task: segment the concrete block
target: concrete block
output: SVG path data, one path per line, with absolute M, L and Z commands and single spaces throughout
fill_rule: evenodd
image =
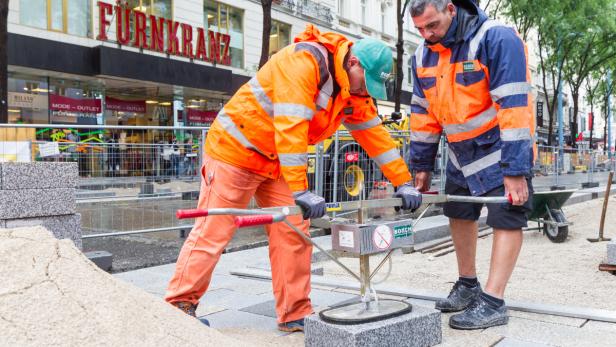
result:
M 34 163 L 0 163 L 1 181 L 0 189 L 5 190 L 32 189 L 67 188 L 76 188 L 78 181 L 78 164 L 75 162 L 60 163 L 56 162 L 36 162 Z
M 111 270 L 112 266 L 113 255 L 111 253 L 104 251 L 94 251 L 92 252 L 88 252 L 84 253 L 85 256 L 103 270 L 108 272 Z
M 322 321 L 318 315 L 311 315 L 305 319 L 305 346 L 324 346 L 341 347 L 351 346 L 355 347 L 364 346 L 431 346 L 441 343 L 442 339 L 441 322 L 441 313 L 436 310 L 419 306 L 414 306 L 413 311 L 407 314 L 392 318 L 374 322 L 352 325 L 342 325 L 332 324 Z
M 0 190 L 0 219 L 8 219 L 49 216 L 74 214 L 76 210 L 75 195 L 75 188 L 55 188 L 53 189 L 32 189 L 10 190 Z
M 607 245 L 607 263 L 612 265 L 616 265 L 616 239 L 612 239 Z
M 69 215 L 64 215 L 16 219 L 0 220 L 0 226 L 7 228 L 14 228 L 40 225 L 51 231 L 56 238 L 61 239 L 71 239 L 79 249 L 82 249 L 81 229 L 80 225 L 81 219 L 81 214 L 71 214 Z

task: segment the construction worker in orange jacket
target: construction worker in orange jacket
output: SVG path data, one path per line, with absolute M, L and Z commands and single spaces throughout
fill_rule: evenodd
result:
M 396 196 L 401 197 L 404 209 L 416 209 L 421 203 L 421 196 L 411 183 L 411 175 L 389 134 L 381 124 L 371 97 L 386 99 L 385 84 L 393 65 L 391 50 L 382 42 L 366 38 L 355 43 L 336 33 L 321 33 L 311 24 L 292 44 L 273 55 L 251 80 L 242 86 L 218 114 L 207 135 L 198 208 L 246 208 L 253 196 L 260 207 L 299 205 L 304 212 L 304 216 L 290 216 L 290 221 L 308 235 L 309 219 L 322 217 L 325 213 L 325 200 L 308 190 L 307 172 L 307 146 L 315 144 L 331 136 L 342 123 L 397 189 Z M 312 247 L 285 225 L 279 223 L 266 227 L 269 243 L 273 290 L 275 298 L 279 329 L 285 331 L 303 331 L 303 318 L 313 312 L 310 300 L 310 262 Z M 179 255 L 175 273 L 169 284 L 165 300 L 194 316 L 200 299 L 207 289 L 216 263 L 235 230 L 232 216 L 208 216 L 197 220 Z
M 417 172 L 415 176 L 416 185 L 421 192 L 430 188 L 430 177 L 442 133 L 446 134 L 449 157 L 445 189 L 447 194 L 482 196 L 496 196 L 511 195 L 513 204 L 488 205 L 487 223 L 494 231 L 490 271 L 484 292 L 477 279 L 475 257 L 481 204 L 449 203 L 444 204 L 444 214 L 450 218 L 451 231 L 458 262 L 459 278 L 447 299 L 438 301 L 435 307 L 444 312 L 465 311 L 451 317 L 449 323 L 455 329 L 480 329 L 508 323 L 507 310 L 503 300 L 505 287 L 513 271 L 522 243 L 522 227 L 526 227 L 532 194 L 531 171 L 534 158 L 534 124 L 530 78 L 525 45 L 515 30 L 487 17 L 472 0 L 413 0 L 410 7 L 412 21 L 426 42 L 418 47 L 412 60 L 414 87 L 411 104 L 411 132 L 410 167 Z

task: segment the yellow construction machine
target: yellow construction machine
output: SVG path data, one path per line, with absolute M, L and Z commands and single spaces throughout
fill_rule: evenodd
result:
M 367 198 L 373 189 L 382 190 L 386 189 L 387 183 L 376 163 L 369 159 L 367 154 L 341 124 L 338 134 L 338 150 L 336 150 L 336 137 L 332 136 L 322 143 L 322 158 L 319 179 L 323 188 L 323 195 L 327 201 L 347 201 Z M 408 144 L 408 118 L 405 114 L 380 116 L 383 121 L 383 125 L 388 129 L 401 152 L 403 147 Z M 315 183 L 317 179 L 317 166 L 316 146 L 309 146 L 308 175 L 311 189 L 315 189 Z

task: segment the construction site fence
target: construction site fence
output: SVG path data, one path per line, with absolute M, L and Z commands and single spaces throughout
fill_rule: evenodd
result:
M 76 162 L 79 173 L 79 182 L 75 193 L 85 238 L 101 235 L 124 235 L 128 233 L 149 233 L 190 228 L 187 222 L 175 220 L 175 210 L 185 208 L 194 208 L 199 194 L 204 143 L 208 129 L 204 127 L 169 127 L 149 126 L 0 124 L 0 162 Z M 390 197 L 394 189 L 377 165 L 358 144 L 347 131 L 338 131 L 330 139 L 309 148 L 307 173 L 310 189 L 331 202 L 385 198 Z M 605 178 L 603 173 L 614 168 L 614 156 L 602 151 L 539 146 L 533 168 L 535 186 L 545 190 L 555 186 L 567 187 L 598 183 Z M 435 160 L 431 190 L 443 192 L 446 179 L 447 157 L 447 144 L 443 137 Z M 389 131 L 400 154 L 408 163 L 410 152 L 410 134 L 405 131 Z

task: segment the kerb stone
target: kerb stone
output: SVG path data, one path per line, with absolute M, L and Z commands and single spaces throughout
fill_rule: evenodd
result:
M 341 325 L 324 322 L 318 315 L 311 315 L 305 319 L 305 346 L 351 347 L 396 346 L 433 346 L 442 342 L 441 319 L 441 311 L 414 305 L 412 312 L 400 316 L 374 322 L 351 325 Z

